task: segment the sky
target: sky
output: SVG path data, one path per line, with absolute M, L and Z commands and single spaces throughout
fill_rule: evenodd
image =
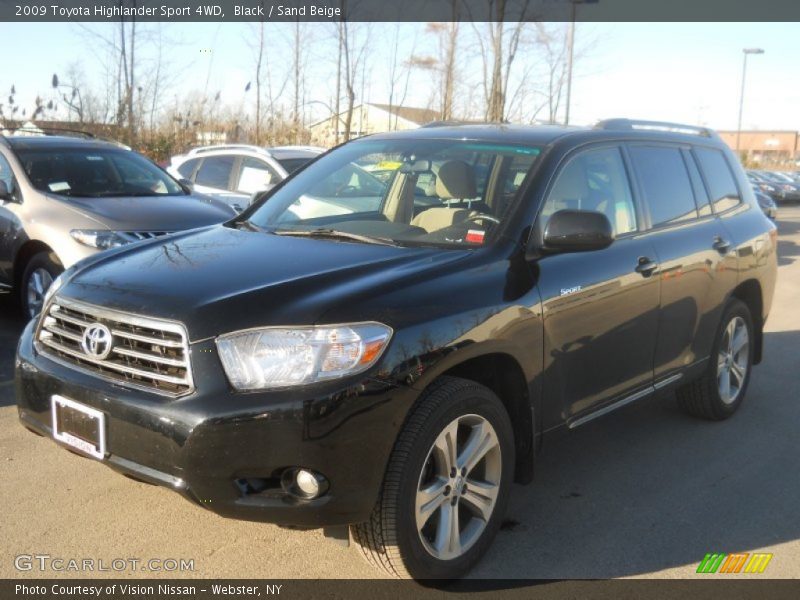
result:
M 588 125 L 602 118 L 627 117 L 705 125 L 719 129 L 736 129 L 744 47 L 763 47 L 765 54 L 749 57 L 742 129 L 779 129 L 800 130 L 800 78 L 797 65 L 800 54 L 800 23 L 577 23 L 576 45 L 581 55 L 576 64 L 572 90 L 571 123 Z M 250 102 L 243 89 L 253 77 L 253 25 L 236 23 L 163 24 L 161 34 L 171 42 L 168 61 L 173 81 L 172 98 L 195 91 L 220 92 L 224 103 L 248 107 Z M 78 62 L 95 85 L 101 85 L 100 43 L 76 23 L 0 24 L 0 56 L 6 57 L 0 76 L 0 101 L 13 84 L 23 105 L 31 105 L 37 93 L 47 98 L 52 73 L 64 73 L 69 65 Z M 421 54 L 433 51 L 433 40 L 424 34 L 424 24 L 373 24 L 370 50 L 376 56 L 396 30 L 406 48 Z M 331 103 L 335 66 L 322 44 L 312 44 L 308 51 L 309 68 L 320 82 L 306 97 Z M 365 96 L 373 102 L 388 102 L 387 70 L 376 63 L 371 66 Z M 287 31 L 267 24 L 268 52 L 275 65 L 287 65 L 292 57 L 280 54 Z M 405 104 L 425 107 L 431 96 L 428 74 L 415 74 Z M 329 35 L 330 25 L 312 24 L 314 35 Z M 323 107 L 309 107 L 319 118 Z M 101 32 L 105 24 L 89 26 Z

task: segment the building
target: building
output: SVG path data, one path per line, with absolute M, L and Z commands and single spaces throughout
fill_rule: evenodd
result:
M 739 153 L 744 155 L 749 162 L 778 163 L 792 161 L 800 158 L 800 137 L 797 131 L 780 130 L 770 131 L 742 130 L 739 137 Z M 737 148 L 737 131 L 718 131 L 719 135 L 728 145 L 735 152 Z
M 431 109 L 371 103 L 363 103 L 355 106 L 353 110 L 350 132 L 350 138 L 388 131 L 413 129 L 440 118 L 439 112 Z M 333 115 L 308 126 L 312 134 L 312 139 L 317 143 L 324 145 L 332 145 L 336 137 L 336 126 L 338 125 L 340 140 L 344 140 L 345 126 L 348 111 L 344 110 L 337 116 Z

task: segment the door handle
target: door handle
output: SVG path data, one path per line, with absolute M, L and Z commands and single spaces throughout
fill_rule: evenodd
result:
M 639 258 L 638 263 L 634 270 L 639 273 L 643 276 L 648 278 L 658 268 L 658 264 L 648 257 L 643 256 Z
M 718 235 L 714 240 L 712 247 L 716 250 L 723 255 L 727 253 L 731 247 L 731 243 Z

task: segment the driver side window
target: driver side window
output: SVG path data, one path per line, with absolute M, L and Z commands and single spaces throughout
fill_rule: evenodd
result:
M 605 148 L 585 151 L 571 158 L 558 174 L 545 202 L 540 215 L 540 222 L 543 231 L 550 216 L 560 210 L 582 210 L 600 212 L 607 216 L 616 236 L 637 230 L 637 220 L 630 185 L 619 148 Z

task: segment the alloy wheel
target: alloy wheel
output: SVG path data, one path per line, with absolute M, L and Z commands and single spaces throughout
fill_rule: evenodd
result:
M 430 554 L 439 560 L 450 560 L 462 556 L 481 536 L 494 511 L 500 488 L 502 469 L 501 447 L 496 432 L 487 419 L 471 413 L 455 419 L 440 433 L 430 449 L 419 480 L 415 504 L 416 526 L 423 545 Z
M 53 281 L 53 278 L 49 271 L 43 268 L 36 268 L 31 274 L 28 280 L 26 292 L 27 298 L 28 318 L 34 318 L 43 308 L 45 294 Z
M 749 335 L 746 323 L 741 317 L 735 316 L 728 324 L 723 334 L 719 349 L 717 375 L 719 396 L 725 404 L 732 404 L 738 397 L 745 382 L 749 366 Z

